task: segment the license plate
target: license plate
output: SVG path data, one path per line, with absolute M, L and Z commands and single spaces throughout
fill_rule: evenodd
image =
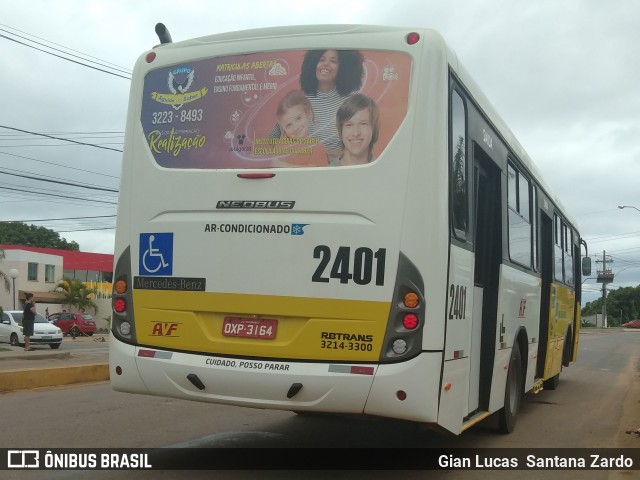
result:
M 41 337 L 43 338 L 41 339 L 50 339 L 53 337 L 49 335 L 45 335 Z
M 222 332 L 223 336 L 264 339 L 275 339 L 277 330 L 277 320 L 273 319 L 245 318 L 246 317 L 224 317 Z

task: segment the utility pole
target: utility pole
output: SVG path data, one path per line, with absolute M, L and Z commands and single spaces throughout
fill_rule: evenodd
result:
M 602 260 L 596 260 L 596 263 L 602 263 L 602 270 L 597 270 L 597 282 L 602 284 L 602 297 L 603 301 L 602 304 L 603 326 L 604 328 L 608 328 L 607 312 L 606 307 L 607 288 L 607 284 L 612 283 L 614 278 L 614 274 L 613 274 L 611 269 L 607 267 L 607 264 L 613 263 L 613 261 L 610 257 L 608 258 L 604 249 L 602 255 Z

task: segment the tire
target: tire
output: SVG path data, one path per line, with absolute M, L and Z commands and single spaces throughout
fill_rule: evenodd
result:
M 572 354 L 571 354 L 573 347 L 573 336 L 570 328 L 566 336 L 564 345 L 562 365 L 565 367 L 569 367 L 570 366 Z
M 81 334 L 80 330 L 76 327 L 72 327 L 69 332 L 69 335 L 73 336 L 71 337 L 76 337 L 81 336 Z
M 12 333 L 10 337 L 10 345 L 15 346 L 20 346 L 20 343 L 19 343 L 17 334 L 13 333 Z
M 506 434 L 510 433 L 514 430 L 523 392 L 523 381 L 521 357 L 519 346 L 515 342 L 511 355 L 506 383 L 504 402 L 504 407 L 498 413 L 498 423 L 500 432 Z
M 61 343 L 53 343 L 48 345 L 51 347 L 49 348 L 54 349 L 58 349 L 60 347 Z

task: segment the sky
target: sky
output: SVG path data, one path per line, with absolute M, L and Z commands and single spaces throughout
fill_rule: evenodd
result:
M 640 285 L 640 87 L 640 63 L 638 59 L 640 2 L 629 0 L 606 2 L 599 0 L 362 0 L 309 2 L 249 0 L 230 2 L 195 0 L 172 1 L 156 0 L 27 0 L 20 2 L 0 0 L 0 83 L 3 97 L 0 106 L 0 220 L 23 221 L 55 230 L 68 241 L 76 241 L 84 252 L 113 253 L 120 170 L 131 71 L 137 58 L 159 42 L 153 27 L 160 21 L 167 26 L 174 42 L 211 34 L 269 26 L 330 23 L 388 25 L 438 30 L 539 168 L 546 181 L 577 224 L 588 245 L 594 272 L 603 268 L 603 258 L 616 277 L 608 289 Z M 584 281 L 583 304 L 602 295 L 594 278 Z M 618 204 L 636 207 L 619 209 Z

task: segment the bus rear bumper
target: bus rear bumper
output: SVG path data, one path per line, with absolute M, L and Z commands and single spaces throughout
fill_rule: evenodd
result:
M 301 411 L 380 415 L 388 417 L 434 422 L 437 418 L 437 404 L 439 369 L 435 364 L 431 369 L 434 373 L 424 371 L 425 363 L 431 363 L 425 354 L 408 362 L 392 365 L 349 364 L 334 362 L 311 363 L 267 360 L 249 360 L 182 353 L 120 344 L 120 353 L 126 353 L 123 358 L 135 358 L 136 368 L 124 368 L 122 375 L 112 375 L 111 384 L 117 390 L 190 400 L 247 407 Z M 400 388 L 407 392 L 406 400 L 400 401 L 396 393 Z M 418 370 L 421 381 L 416 381 Z
M 137 347 L 128 347 L 135 350 L 128 353 L 135 358 L 136 367 L 134 371 L 129 367 L 126 372 L 111 380 L 113 389 L 190 400 L 249 407 L 306 411 L 326 411 L 346 413 L 362 413 L 373 380 L 376 366 L 372 366 L 365 370 L 346 371 L 342 364 L 310 363 L 261 360 L 245 360 L 215 356 L 200 355 Z M 148 392 L 140 392 L 141 382 L 147 387 Z M 296 389 L 295 384 L 302 384 L 301 388 Z

